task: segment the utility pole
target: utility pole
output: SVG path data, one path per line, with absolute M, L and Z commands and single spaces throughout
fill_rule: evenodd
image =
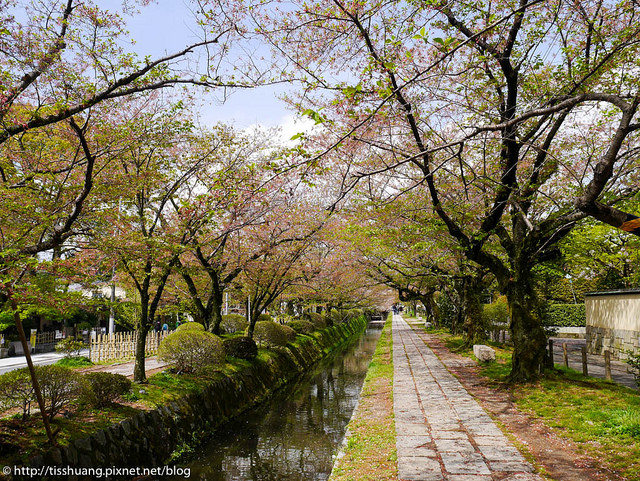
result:
M 115 278 L 116 264 L 114 263 L 112 270 L 111 288 L 110 303 L 110 309 L 108 329 L 108 334 L 115 334 L 115 301 L 116 297 L 115 295 L 116 291 Z

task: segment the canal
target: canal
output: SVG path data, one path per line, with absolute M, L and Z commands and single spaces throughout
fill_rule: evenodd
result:
M 346 428 L 357 402 L 366 372 L 382 328 L 370 326 L 360 338 L 332 353 L 296 382 L 287 386 L 268 401 L 259 407 L 249 411 L 218 429 L 212 439 L 199 449 L 189 462 L 179 464 L 192 470 L 190 479 L 213 481 L 297 481 L 326 480 L 330 476 L 334 458 L 340 448 Z

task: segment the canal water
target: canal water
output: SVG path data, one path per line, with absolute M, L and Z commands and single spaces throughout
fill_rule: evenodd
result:
M 330 476 L 334 458 L 341 446 L 347 425 L 357 403 L 364 378 L 382 328 L 369 327 L 362 336 L 350 344 L 335 351 L 316 365 L 312 371 L 302 376 L 296 383 L 288 385 L 267 402 L 219 428 L 209 443 L 200 448 L 198 454 L 187 463 L 180 465 L 191 470 L 190 480 L 225 481 L 297 481 L 326 480 Z

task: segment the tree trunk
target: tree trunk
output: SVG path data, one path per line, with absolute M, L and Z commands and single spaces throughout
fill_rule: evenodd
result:
M 510 281 L 506 292 L 511 319 L 510 327 L 514 348 L 512 359 L 512 368 L 509 377 L 509 382 L 526 382 L 536 379 L 544 366 L 546 351 L 546 335 L 542 326 L 539 303 L 534 292 L 529 273 L 517 276 Z
M 135 359 L 134 374 L 134 383 L 147 383 L 146 374 L 145 360 L 146 358 L 146 340 L 148 329 L 146 328 L 139 328 L 137 334 Z
M 134 375 L 134 383 L 147 383 L 146 374 L 145 360 L 146 358 L 146 339 L 148 331 L 151 326 L 149 316 L 149 301 L 148 296 L 141 294 L 141 309 L 140 324 L 137 329 L 137 336 L 135 356 Z
M 213 333 L 220 336 L 222 317 L 222 295 L 219 299 L 215 298 L 212 303 L 210 315 L 210 328 Z
M 467 348 L 475 344 L 481 343 L 486 340 L 486 333 L 484 327 L 481 297 L 483 286 L 482 279 L 474 276 L 469 276 L 464 278 L 463 283 L 463 303 L 464 319 L 463 323 L 464 339 L 463 347 Z

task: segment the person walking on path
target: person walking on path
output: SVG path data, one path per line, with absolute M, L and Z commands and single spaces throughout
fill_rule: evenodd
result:
M 394 313 L 393 320 L 394 407 L 399 480 L 408 481 L 492 481 L 501 480 L 542 481 L 530 465 L 473 398 L 445 367 L 430 349 L 408 325 L 400 315 Z

